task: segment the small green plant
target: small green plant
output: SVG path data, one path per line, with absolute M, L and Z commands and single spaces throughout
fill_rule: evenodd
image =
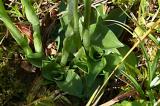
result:
M 42 74 L 44 78 L 51 82 L 55 82 L 61 89 L 71 95 L 76 96 L 82 98 L 89 98 L 99 85 L 103 83 L 103 82 L 108 76 L 113 68 L 119 62 L 115 58 L 121 58 L 121 52 L 117 48 L 125 46 L 119 41 L 117 37 L 120 37 L 123 31 L 123 28 L 117 26 L 112 23 L 105 22 L 105 20 L 109 20 L 113 19 L 116 21 L 125 22 L 126 16 L 123 11 L 119 8 L 115 9 L 106 15 L 103 10 L 104 6 L 105 5 L 101 5 L 93 9 L 91 6 L 92 0 L 84 0 L 84 10 L 79 12 L 78 5 L 78 0 L 67 0 L 67 7 L 63 15 L 60 20 L 63 24 L 62 25 L 63 30 L 66 30 L 65 34 L 65 38 L 63 42 L 63 46 L 62 57 L 59 64 L 59 60 L 48 61 L 44 61 L 43 65 Z M 114 30 L 116 26 L 118 30 Z M 98 78 L 101 74 L 102 78 Z M 114 17 L 117 16 L 117 18 Z M 135 65 L 135 63 L 132 64 Z
M 12 36 L 16 41 L 22 48 L 26 57 L 26 59 L 34 65 L 42 68 L 42 76 L 52 83 L 55 82 L 59 88 L 71 95 L 73 95 L 82 98 L 89 98 L 94 91 L 99 85 L 103 83 L 104 80 L 109 74 L 111 70 L 117 63 L 115 59 L 121 57 L 121 54 L 117 48 L 125 46 L 119 41 L 117 37 L 121 37 L 119 33 L 117 35 L 117 31 L 122 33 L 123 29 L 122 28 L 118 28 L 119 31 L 113 29 L 115 25 L 111 23 L 106 24 L 104 20 L 109 20 L 114 18 L 112 17 L 119 16 L 113 19 L 118 21 L 125 22 L 126 16 L 122 10 L 118 8 L 114 10 L 109 14 L 106 15 L 103 11 L 103 5 L 92 9 L 91 5 L 92 1 L 90 0 L 84 0 L 84 11 L 79 11 L 78 6 L 78 0 L 67 0 L 67 6 L 66 11 L 61 18 L 62 26 L 62 30 L 65 31 L 65 37 L 63 41 L 62 56 L 60 56 L 60 60 L 56 58 L 52 60 L 47 59 L 45 60 L 42 58 L 43 54 L 42 49 L 39 19 L 37 17 L 32 6 L 31 5 L 30 1 L 21 0 L 22 5 L 24 8 L 26 16 L 28 20 L 32 25 L 33 31 L 33 38 L 35 54 L 29 45 L 26 38 L 22 36 L 20 32 L 13 23 L 8 16 L 4 7 L 1 0 L 0 3 L 0 18 L 4 23 L 7 27 L 10 32 L 11 32 Z M 113 59 L 112 64 L 107 63 L 111 60 Z M 99 78 L 100 73 L 104 77 Z M 115 54 L 111 58 L 109 56 Z
M 142 100 L 133 102 L 122 102 L 122 104 L 142 104 L 148 96 L 152 105 L 153 105 L 157 99 L 154 97 L 155 91 L 159 88 L 160 80 L 157 70 L 157 66 L 159 59 L 160 54 L 160 50 L 158 48 L 155 56 L 151 62 L 150 59 L 145 48 L 143 40 L 148 36 L 159 47 L 159 41 L 151 33 L 155 31 L 159 31 L 159 26 L 160 20 L 154 21 L 155 15 L 152 22 L 147 25 L 145 21 L 146 15 L 146 4 L 147 0 L 141 0 L 139 13 L 138 20 L 135 20 L 129 17 L 137 26 L 132 34 L 131 28 L 125 24 L 128 14 L 124 8 L 115 8 L 107 14 L 106 13 L 104 4 L 94 5 L 93 0 L 82 0 L 84 1 L 76 0 L 62 0 L 61 5 L 63 5 L 65 9 L 61 12 L 62 16 L 59 17 L 60 23 L 60 29 L 58 26 L 57 36 L 56 40 L 60 46 L 59 45 L 58 51 L 60 55 L 52 56 L 54 57 L 45 56 L 43 51 L 42 44 L 41 36 L 40 23 L 38 18 L 32 6 L 30 0 L 21 0 L 22 5 L 27 19 L 31 23 L 33 31 L 33 40 L 34 48 L 31 48 L 27 40 L 13 23 L 9 17 L 3 5 L 2 0 L 0 0 L 0 20 L 5 24 L 7 28 L 10 32 L 12 36 L 21 47 L 27 60 L 35 66 L 42 69 L 41 73 L 46 82 L 44 84 L 55 84 L 64 92 L 70 95 L 75 96 L 82 99 L 87 99 L 85 102 L 89 99 L 87 106 L 96 105 L 99 101 L 103 94 L 108 83 L 112 76 L 116 74 L 117 76 L 122 75 L 126 77 L 129 81 L 131 88 L 133 88 L 139 93 Z M 146 75 L 137 68 L 137 59 L 132 50 L 139 46 L 140 47 L 144 56 L 146 60 L 146 68 L 145 68 Z M 124 29 L 128 31 L 137 41 L 130 50 L 127 45 L 122 43 L 119 39 L 122 34 Z M 128 0 L 111 0 L 116 3 L 121 4 L 125 4 Z M 31 94 L 31 100 L 33 104 L 40 103 L 41 105 L 41 100 L 34 101 Z M 52 104 L 54 97 L 49 95 L 49 104 Z M 132 5 L 137 1 L 129 0 L 129 5 Z M 137 80 L 137 76 L 141 79 L 142 80 Z M 83 3 L 82 7 L 78 6 Z M 20 13 L 16 14 L 21 17 Z M 139 82 L 143 82 L 140 85 Z M 145 86 L 145 89 L 141 86 Z M 17 10 L 16 6 L 14 9 Z

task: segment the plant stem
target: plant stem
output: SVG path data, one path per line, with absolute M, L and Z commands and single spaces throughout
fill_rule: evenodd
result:
M 82 37 L 83 41 L 83 44 L 86 50 L 88 51 L 90 44 L 90 34 L 89 30 L 90 22 L 91 6 L 91 1 L 93 0 L 84 0 L 84 10 L 85 8 L 84 13 L 84 22 L 83 29 L 84 27 L 83 32 L 83 37 L 82 35 L 83 39 Z
M 78 0 L 75 0 L 74 7 L 74 15 L 73 13 L 74 17 L 74 31 L 76 35 L 79 34 L 79 24 L 78 11 Z
M 40 25 L 39 20 L 35 12 L 34 11 L 34 10 L 31 4 L 30 0 L 21 0 L 21 2 L 25 9 L 25 13 L 28 20 L 32 25 L 34 33 L 33 34 L 34 46 L 35 50 L 37 53 L 41 53 L 42 55 L 42 44 L 41 40 Z
M 90 23 L 90 19 L 91 7 L 91 0 L 84 0 L 84 10 L 85 8 L 84 13 L 84 28 L 88 29 L 87 28 L 89 27 Z
M 2 0 L 0 0 L 0 20 L 2 20 L 6 26 L 7 28 L 10 32 L 12 36 L 16 41 L 18 44 L 19 45 L 21 46 L 24 51 L 26 55 L 32 54 L 32 51 L 30 47 L 29 46 L 27 39 L 26 39 L 22 36 L 20 31 L 18 30 L 9 17 L 3 5 L 3 4 Z
M 66 65 L 69 55 L 69 54 L 73 52 L 72 50 L 75 49 L 79 48 L 79 43 L 80 45 L 81 41 L 79 30 L 79 24 L 78 9 L 78 0 L 68 0 L 68 26 L 67 30 L 65 34 L 65 38 L 63 42 L 63 48 L 62 55 L 63 53 L 61 60 L 61 65 Z M 78 44 L 74 44 L 75 41 Z M 77 47 L 73 45 L 78 45 Z

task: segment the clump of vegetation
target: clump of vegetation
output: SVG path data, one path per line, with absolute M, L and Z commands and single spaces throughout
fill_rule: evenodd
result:
M 90 106 L 105 103 L 102 105 L 145 105 L 159 105 L 159 87 L 160 83 L 159 70 L 159 63 L 160 53 L 159 46 L 160 42 L 159 37 L 159 26 L 160 22 L 159 15 L 159 7 L 160 3 L 155 1 L 143 0 L 139 1 L 135 0 L 113 0 L 109 1 L 101 0 L 75 0 L 35 1 L 33 2 L 25 0 L 18 1 L 17 6 L 13 1 L 9 4 L 5 3 L 0 0 L 0 19 L 4 24 L 16 42 L 22 49 L 24 51 L 18 50 L 20 54 L 18 58 L 11 60 L 8 59 L 8 62 L 13 61 L 20 65 L 20 70 L 22 69 L 36 76 L 33 83 L 27 92 L 23 95 L 24 99 L 23 104 L 28 105 L 48 105 L 48 106 L 65 104 L 66 105 L 83 105 Z M 4 67 L 8 69 L 6 77 L 2 77 L 2 81 L 9 81 L 5 78 L 13 77 L 13 80 L 9 80 L 13 89 L 9 90 L 8 97 L 3 97 L 6 98 L 11 97 L 15 94 L 14 90 L 17 86 L 16 82 L 18 81 L 14 76 L 18 74 L 13 67 L 6 67 L 11 64 L 2 64 L 2 73 Z M 4 26 L 0 30 L 5 30 Z M 124 101 L 117 104 L 116 103 L 120 101 Z M 12 74 L 9 73 L 12 69 Z M 11 16 L 9 18 L 8 12 Z M 115 92 L 111 94 L 108 92 Z M 31 83 L 34 80 L 30 80 Z M 3 48 L 1 50 L 3 53 Z
M 2 63 L 1 61 L 0 68 L 0 104 L 3 105 L 15 105 L 15 106 L 20 103 L 20 102 L 25 100 L 26 89 L 24 84 L 21 82 L 18 76 L 19 75 L 17 70 L 16 66 L 11 63 L 10 64 L 11 60 L 4 59 Z M 18 99 L 19 101 L 16 100 Z M 12 61 L 13 63 L 13 60 Z
M 1 97 L 0 102 L 0 103 L 4 105 L 6 103 L 10 100 L 15 93 L 16 87 L 16 85 L 14 85 L 16 81 L 15 78 L 15 70 L 8 67 L 8 66 L 6 63 L 5 65 L 1 64 L 0 67 L 1 71 L 0 72 L 0 87 L 1 91 L 0 96 L 1 94 L 0 99 Z

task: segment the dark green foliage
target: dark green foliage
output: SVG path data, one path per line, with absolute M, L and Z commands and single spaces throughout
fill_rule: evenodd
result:
M 24 51 L 17 50 L 24 54 L 25 59 L 29 61 L 32 65 L 36 66 L 37 70 L 41 70 L 41 74 L 44 79 L 40 79 L 32 88 L 27 97 L 21 96 L 27 99 L 27 105 L 40 106 L 54 106 L 58 97 L 70 104 L 69 100 L 59 93 L 62 96 L 57 96 L 53 89 L 49 88 L 54 86 L 57 87 L 68 96 L 76 97 L 79 103 L 82 99 L 84 103 L 90 98 L 86 106 L 96 105 L 106 89 L 105 88 L 114 75 L 115 75 L 130 86 L 125 87 L 121 86 L 123 90 L 135 89 L 140 94 L 138 99 L 143 99 L 145 100 L 129 101 L 124 101 L 114 106 L 141 105 L 139 106 L 148 105 L 155 105 L 158 98 L 154 96 L 159 94 L 160 79 L 158 70 L 160 51 L 158 47 L 156 53 L 152 62 L 149 57 L 143 41 L 144 37 L 137 45 L 131 49 L 127 45 L 123 44 L 121 40 L 124 29 L 130 33 L 138 41 L 148 29 L 149 30 L 145 37 L 146 37 L 148 33 L 150 39 L 159 46 L 158 38 L 154 37 L 154 35 L 149 35 L 152 32 L 159 29 L 157 25 L 152 28 L 147 26 L 148 22 L 153 21 L 156 16 L 152 14 L 146 15 L 148 0 L 141 0 L 140 5 L 139 16 L 133 20 L 128 14 L 131 10 L 127 10 L 138 0 L 111 0 L 121 8 L 115 7 L 108 12 L 106 10 L 106 5 L 102 3 L 97 4 L 92 0 L 62 0 L 59 6 L 59 14 L 55 17 L 58 23 L 54 26 L 53 30 L 48 33 L 53 37 L 52 41 L 58 45 L 54 48 L 57 54 L 53 56 L 43 55 L 45 54 L 42 47 L 42 43 L 40 27 L 40 20 L 36 14 L 33 6 L 37 6 L 36 2 L 32 7 L 31 1 L 21 0 L 23 8 L 22 13 L 17 9 L 19 9 L 18 5 L 11 7 L 10 14 L 14 15 L 14 17 L 26 19 L 32 25 L 33 35 L 33 44 L 32 46 L 28 44 L 26 37 L 23 37 L 20 31 L 10 19 L 3 5 L 3 1 L 0 0 L 0 19 L 5 25 L 15 40 L 21 47 Z M 9 101 L 22 92 L 21 85 L 17 79 L 17 71 L 12 66 L 10 67 L 9 59 L 4 60 L 4 56 L 13 59 L 13 50 L 5 55 L 3 48 L 0 48 L 0 59 L 2 62 L 0 65 L 0 103 L 8 105 Z M 133 51 L 136 47 L 141 49 L 146 62 L 142 69 L 138 67 L 138 63 L 137 58 Z M 127 15 L 129 20 L 132 20 L 138 29 L 138 31 L 136 28 L 132 34 L 132 28 L 126 25 Z M 126 35 L 128 42 L 131 38 Z M 140 29 L 141 24 L 145 30 Z M 45 43 L 50 40 L 47 37 Z M 151 20 L 147 17 L 152 17 L 152 20 Z M 151 102 L 144 103 L 149 100 Z M 152 22 L 149 25 L 157 22 Z M 141 47 L 138 47 L 139 43 Z M 58 2 L 55 0 L 53 2 Z

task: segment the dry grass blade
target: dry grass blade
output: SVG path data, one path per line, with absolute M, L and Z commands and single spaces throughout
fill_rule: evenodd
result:
M 110 106 L 116 103 L 129 97 L 137 95 L 137 92 L 134 90 L 121 94 L 107 102 L 99 106 Z

